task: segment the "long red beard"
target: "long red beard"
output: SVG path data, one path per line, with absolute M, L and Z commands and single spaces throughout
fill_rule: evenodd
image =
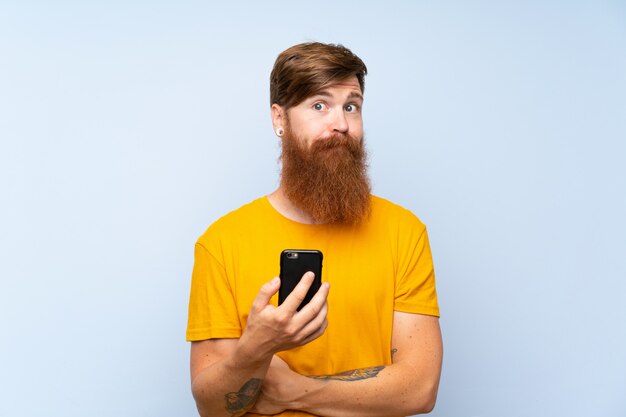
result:
M 311 216 L 316 223 L 330 223 L 357 224 L 368 216 L 370 211 L 370 193 L 371 189 L 367 172 L 367 157 L 362 140 L 342 134 L 337 134 L 327 139 L 314 140 L 307 149 L 304 140 L 293 135 L 287 126 L 283 137 L 281 158 L 282 164 L 281 185 L 290 201 Z

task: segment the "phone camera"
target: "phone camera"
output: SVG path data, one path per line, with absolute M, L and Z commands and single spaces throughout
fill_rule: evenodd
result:
M 287 252 L 287 258 L 290 259 L 297 259 L 298 257 L 298 253 L 296 252 Z

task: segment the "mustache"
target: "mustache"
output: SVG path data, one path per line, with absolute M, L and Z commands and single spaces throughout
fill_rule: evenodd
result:
M 362 145 L 362 139 L 357 138 L 348 134 L 340 133 L 335 133 L 330 136 L 326 138 L 322 139 L 318 139 L 311 144 L 311 151 L 315 152 L 319 151 L 328 150 L 340 147 L 344 147 L 349 149 L 351 151 L 355 151 L 360 149 Z

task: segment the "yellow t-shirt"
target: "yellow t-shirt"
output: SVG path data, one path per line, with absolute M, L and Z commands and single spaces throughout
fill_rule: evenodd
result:
M 295 371 L 303 375 L 333 374 L 352 369 L 391 364 L 391 343 L 393 311 L 439 316 L 433 265 L 426 228 L 410 211 L 381 198 L 372 196 L 372 211 L 369 220 L 358 226 L 303 224 L 289 220 L 275 210 L 266 197 L 259 198 L 219 219 L 198 239 L 195 249 L 195 262 L 193 270 L 187 332 L 187 341 L 195 341 L 216 338 L 237 338 L 241 336 L 253 301 L 262 285 L 279 274 L 280 253 L 285 249 L 317 249 L 323 253 L 322 280 L 331 284 L 328 300 L 328 327 L 322 336 L 309 344 L 277 354 Z M 289 412 L 280 416 L 306 415 Z M 277 295 L 271 301 L 276 306 Z

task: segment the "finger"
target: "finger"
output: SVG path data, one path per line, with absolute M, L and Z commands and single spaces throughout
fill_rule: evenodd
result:
M 272 297 L 278 290 L 280 286 L 280 280 L 277 276 L 270 281 L 266 283 L 262 286 L 254 300 L 252 305 L 251 310 L 256 311 L 260 311 L 268 305 Z
M 320 288 L 308 304 L 301 309 L 297 314 L 305 322 L 312 320 L 319 312 L 324 304 L 327 302 L 327 298 L 329 293 L 330 284 L 327 282 L 323 282 Z
M 306 296 L 308 290 L 312 284 L 315 276 L 313 272 L 310 271 L 305 273 L 290 295 L 286 298 L 281 307 L 288 311 L 295 312 L 302 302 Z
M 328 321 L 324 320 L 321 326 L 313 333 L 306 338 L 301 342 L 301 345 L 304 345 L 318 338 L 323 335 L 328 325 Z
M 301 329 L 300 333 L 305 340 L 310 336 L 316 332 L 323 326 L 325 321 L 326 321 L 328 308 L 328 304 L 325 302 L 318 314 Z

